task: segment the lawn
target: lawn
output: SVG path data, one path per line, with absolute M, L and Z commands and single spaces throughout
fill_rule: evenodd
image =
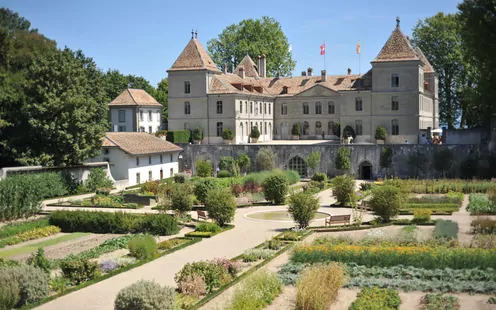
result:
M 85 236 L 92 234 L 90 233 L 72 233 L 62 236 L 40 242 L 31 244 L 24 246 L 0 251 L 0 258 L 5 258 L 13 256 L 31 252 L 36 250 L 39 248 L 54 245 L 62 242 L 76 239 Z

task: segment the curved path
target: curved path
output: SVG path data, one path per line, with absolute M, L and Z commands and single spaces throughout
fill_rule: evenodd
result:
M 111 310 L 117 293 L 123 288 L 142 279 L 147 280 L 153 280 L 163 285 L 175 286 L 174 276 L 186 263 L 222 257 L 231 258 L 243 253 L 247 249 L 251 248 L 280 233 L 281 230 L 295 226 L 290 222 L 270 222 L 258 221 L 245 218 L 245 214 L 256 211 L 271 210 L 283 210 L 288 207 L 283 206 L 267 207 L 257 207 L 241 208 L 237 210 L 234 223 L 235 228 L 171 254 L 165 256 L 144 265 L 64 296 L 35 309 L 58 309 L 85 310 L 89 309 L 102 310 Z M 317 195 L 323 207 L 319 211 L 335 214 L 350 214 L 351 209 L 334 209 L 330 212 L 329 205 L 335 201 L 331 197 L 331 190 L 325 190 Z M 324 219 L 313 221 L 313 225 L 324 225 Z

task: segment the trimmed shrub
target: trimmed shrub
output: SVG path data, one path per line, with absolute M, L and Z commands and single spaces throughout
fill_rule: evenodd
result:
M 254 139 L 258 139 L 260 136 L 260 132 L 258 128 L 258 126 L 253 126 L 250 134 L 250 137 Z
M 421 209 L 414 211 L 414 216 L 412 222 L 413 223 L 418 224 L 422 224 L 430 222 L 431 218 L 431 213 L 433 213 L 429 210 Z
M 237 162 L 230 156 L 221 156 L 220 159 L 219 164 L 219 168 L 221 172 L 224 170 L 228 172 L 230 177 L 231 176 L 238 176 L 239 174 L 239 167 Z
M 458 223 L 450 220 L 445 220 L 441 219 L 436 221 L 436 224 L 433 233 L 433 237 L 436 238 L 450 239 L 454 239 L 456 240 L 458 236 Z
M 355 181 L 353 177 L 349 175 L 342 175 L 336 177 L 331 180 L 332 190 L 332 194 L 333 196 L 341 206 L 345 206 L 346 204 L 350 202 L 350 198 L 354 195 L 355 189 Z
M 264 148 L 260 148 L 258 152 L 257 153 L 255 160 L 259 171 L 263 171 L 264 170 L 269 171 L 273 170 L 276 166 L 276 159 L 277 155 L 269 148 L 265 147 Z
M 294 123 L 292 127 L 292 131 L 291 131 L 293 136 L 301 136 L 302 133 L 300 124 L 298 123 Z
M 387 132 L 385 127 L 381 126 L 377 126 L 376 128 L 375 135 L 375 139 L 378 140 L 386 140 L 387 136 Z
M 231 173 L 228 171 L 226 170 L 222 170 L 218 172 L 217 175 L 218 178 L 227 178 L 231 177 Z
M 100 188 L 113 188 L 114 185 L 107 175 L 107 171 L 105 169 L 101 168 L 93 168 L 95 169 L 91 169 L 88 178 L 85 182 L 85 186 L 87 187 L 89 191 L 95 191 Z
M 11 273 L 0 272 L 0 283 L 3 283 L 0 287 L 0 310 L 10 310 L 14 308 L 19 302 L 20 298 L 20 291 L 19 284 Z
M 91 280 L 96 278 L 101 275 L 101 271 L 97 263 L 88 260 L 82 259 L 74 259 L 70 260 L 64 261 L 60 264 L 60 266 L 65 278 L 70 279 L 73 284 L 77 285 L 83 282 Z
M 141 187 L 141 193 L 153 193 L 153 195 L 157 195 L 159 191 L 160 182 L 158 181 L 146 181 Z
M 187 184 L 182 184 L 179 186 L 177 186 L 171 195 L 171 209 L 178 213 L 179 215 L 184 214 L 192 210 L 193 203 L 193 199 L 190 193 L 190 189 L 188 188 Z
M 350 149 L 346 147 L 343 146 L 338 149 L 338 154 L 336 158 L 335 167 L 340 170 L 346 171 L 350 169 L 351 168 L 350 153 Z
M 212 179 L 206 178 L 208 179 L 202 179 L 198 180 L 195 184 L 194 193 L 197 199 L 201 202 L 205 202 L 206 197 L 208 193 L 216 188 L 216 184 Z
M 226 224 L 230 222 L 234 219 L 236 208 L 236 202 L 234 197 L 228 189 L 216 189 L 209 191 L 205 199 L 205 208 L 208 213 L 209 217 L 217 222 L 220 226 L 224 226 Z
M 234 134 L 230 128 L 224 128 L 222 134 L 222 139 L 226 140 L 230 140 L 229 141 L 233 139 L 234 138 Z
M 174 182 L 177 183 L 184 183 L 188 182 L 190 178 L 189 174 L 185 173 L 176 173 L 174 176 Z
M 128 246 L 131 256 L 142 260 L 151 258 L 158 254 L 158 250 L 156 240 L 153 236 L 147 235 L 138 235 L 128 240 Z
M 344 267 L 338 263 L 332 263 L 325 265 L 315 265 L 305 270 L 300 277 L 300 278 L 296 285 L 297 290 L 296 305 L 296 309 L 301 310 L 329 309 L 330 306 L 337 298 L 339 290 L 346 280 L 346 272 Z
M 282 204 L 284 201 L 289 189 L 287 177 L 284 174 L 276 173 L 267 177 L 263 182 L 264 196 L 267 201 L 271 201 L 274 204 Z
M 192 139 L 198 141 L 204 140 L 203 139 L 203 132 L 202 128 L 198 127 L 197 127 L 193 130 L 192 135 Z
M 352 310 L 366 310 L 373 309 L 390 310 L 394 310 L 399 309 L 401 302 L 398 292 L 392 289 L 383 288 L 375 287 L 364 288 L 358 295 L 358 298 L 354 301 L 349 309 Z
M 187 263 L 175 276 L 175 280 L 179 287 L 181 287 L 183 282 L 188 280 L 191 276 L 196 275 L 202 276 L 205 282 L 207 293 L 210 293 L 214 289 L 221 285 L 221 279 L 226 273 L 223 267 L 213 262 L 207 261 L 199 261 L 201 262 Z
M 243 172 L 245 172 L 250 168 L 251 164 L 251 160 L 249 156 L 245 153 L 243 153 L 236 159 L 236 163 L 238 164 L 239 169 Z
M 393 218 L 399 214 L 399 210 L 403 207 L 405 200 L 404 193 L 397 187 L 388 185 L 385 185 L 374 188 L 372 191 L 372 197 L 369 203 L 375 215 L 379 217 L 383 222 L 389 222 Z
M 50 290 L 49 283 L 49 275 L 40 269 L 29 265 L 20 265 L 18 266 L 0 269 L 0 274 L 2 278 L 7 277 L 14 280 L 18 285 L 20 293 L 17 308 L 29 303 L 34 303 L 48 296 Z
M 210 160 L 197 160 L 196 163 L 196 171 L 198 176 L 201 177 L 211 177 L 213 172 L 213 168 L 212 163 Z
M 204 223 L 204 222 L 197 225 L 195 231 L 202 232 L 208 232 L 217 233 L 221 231 L 221 227 L 215 223 Z
M 239 288 L 235 290 L 234 294 L 229 306 L 225 309 L 233 310 L 261 309 L 270 304 L 275 297 L 279 295 L 282 290 L 282 285 L 277 275 L 271 273 L 265 270 L 260 270 L 246 279 Z
M 163 287 L 152 281 L 141 280 L 121 290 L 118 294 L 113 305 L 115 310 L 176 310 L 175 305 L 176 293 L 173 287 Z
M 190 140 L 190 134 L 191 136 L 190 130 L 176 130 L 172 131 L 168 131 L 166 134 L 166 140 L 173 143 L 188 143 Z
M 52 272 L 51 271 L 50 266 L 50 262 L 46 257 L 44 253 L 44 249 L 42 248 L 38 248 L 37 252 L 32 253 L 32 255 L 28 258 L 26 262 L 28 265 L 32 265 L 39 268 L 44 271 L 48 273 Z
M 314 218 L 316 213 L 320 206 L 318 198 L 304 192 L 292 194 L 289 198 L 289 206 L 288 211 L 291 215 L 294 221 L 298 224 L 300 228 L 305 228 L 309 226 L 310 221 Z
M 311 180 L 313 181 L 322 182 L 326 182 L 327 180 L 327 175 L 324 173 L 315 172 L 312 177 Z
M 126 234 L 127 233 L 148 233 L 162 236 L 175 234 L 179 232 L 179 228 L 176 221 L 173 216 L 166 214 L 143 215 L 130 213 L 116 212 L 111 213 L 109 212 L 87 211 L 82 210 L 74 211 L 67 211 L 61 210 L 51 212 L 49 220 L 51 224 L 59 227 L 64 232 L 81 232 Z

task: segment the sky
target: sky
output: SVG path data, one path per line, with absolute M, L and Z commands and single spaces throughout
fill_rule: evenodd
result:
M 167 76 L 167 72 L 191 38 L 191 29 L 197 30 L 200 42 L 206 49 L 208 40 L 218 37 L 224 28 L 245 19 L 269 16 L 278 20 L 292 47 L 293 58 L 297 63 L 292 75 L 299 75 L 310 66 L 317 75 L 324 67 L 324 57 L 320 55 L 320 47 L 325 41 L 326 47 L 325 68 L 328 74 L 345 74 L 350 67 L 353 73 L 366 72 L 370 67 L 370 63 L 377 55 L 396 25 L 396 17 L 400 17 L 402 31 L 409 36 L 416 23 L 439 12 L 454 13 L 459 0 L 355 0 L 351 1 L 325 0 L 301 1 L 288 0 L 284 1 L 264 0 L 238 1 L 216 0 L 212 1 L 128 0 L 0 0 L 0 7 L 9 8 L 29 20 L 33 27 L 49 38 L 57 41 L 58 46 L 62 48 L 66 46 L 74 50 L 81 49 L 87 57 L 92 57 L 102 70 L 117 69 L 124 74 L 132 74 L 146 78 L 154 85 Z M 360 62 L 356 50 L 356 45 L 359 40 L 361 44 Z

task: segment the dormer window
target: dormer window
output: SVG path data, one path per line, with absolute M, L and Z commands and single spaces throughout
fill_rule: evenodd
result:
M 288 87 L 287 86 L 283 86 L 283 88 L 281 94 L 287 94 L 288 92 Z

